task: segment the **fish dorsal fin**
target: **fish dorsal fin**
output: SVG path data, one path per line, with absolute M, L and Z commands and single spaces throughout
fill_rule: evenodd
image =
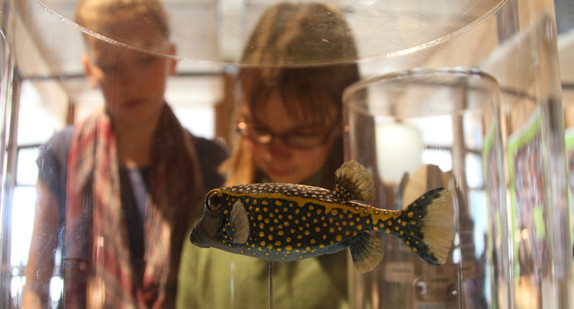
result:
M 243 204 L 239 199 L 233 205 L 231 212 L 230 221 L 232 227 L 234 231 L 232 241 L 236 244 L 245 244 L 249 236 L 249 230 L 250 232 L 248 217 L 246 213 L 245 208 Z
M 360 272 L 363 273 L 370 271 L 380 262 L 382 258 L 384 253 L 381 239 L 365 232 L 364 236 L 361 236 L 361 240 L 354 243 L 350 246 L 351 254 L 355 268 Z
M 335 172 L 336 178 L 335 195 L 342 200 L 357 200 L 369 202 L 374 201 L 375 197 L 375 189 L 373 180 L 368 170 L 362 165 L 356 161 L 348 161 L 343 163 L 339 169 Z

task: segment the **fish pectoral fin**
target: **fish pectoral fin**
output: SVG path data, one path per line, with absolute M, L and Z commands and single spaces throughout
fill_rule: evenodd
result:
M 232 238 L 233 243 L 238 244 L 245 244 L 248 238 L 250 230 L 249 225 L 248 217 L 246 213 L 244 205 L 241 201 L 237 200 L 233 205 L 231 212 L 230 220 L 232 227 L 234 231 Z
M 363 273 L 370 271 L 380 262 L 383 256 L 384 252 L 381 239 L 370 234 L 366 233 L 361 237 L 361 240 L 354 243 L 350 246 L 351 254 L 355 268 L 360 272 Z

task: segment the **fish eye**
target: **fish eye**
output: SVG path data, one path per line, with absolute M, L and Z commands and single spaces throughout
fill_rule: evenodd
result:
M 217 211 L 221 208 L 222 202 L 222 198 L 218 191 L 211 191 L 207 196 L 206 200 L 206 204 L 209 210 L 213 211 Z

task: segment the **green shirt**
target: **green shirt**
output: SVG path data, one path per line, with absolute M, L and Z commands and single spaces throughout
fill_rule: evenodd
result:
M 268 261 L 229 253 L 216 249 L 201 249 L 190 244 L 185 247 L 182 257 L 179 279 L 177 302 L 177 308 L 268 308 L 269 302 Z M 332 255 L 292 262 L 273 263 L 273 308 L 348 308 L 346 276 L 347 269 L 346 250 Z

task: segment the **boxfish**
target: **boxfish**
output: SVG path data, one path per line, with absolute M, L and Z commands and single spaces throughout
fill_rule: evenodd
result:
M 379 263 L 383 256 L 382 238 L 373 233 L 379 231 L 396 235 L 420 257 L 432 265 L 442 265 L 448 258 L 454 235 L 454 214 L 452 196 L 446 188 L 431 189 L 402 210 L 391 210 L 375 207 L 367 204 L 375 199 L 375 189 L 373 180 L 367 169 L 357 161 L 347 161 L 335 172 L 336 184 L 334 191 L 314 186 L 284 183 L 257 183 L 213 189 L 206 194 L 204 212 L 201 219 L 192 229 L 190 236 L 191 243 L 202 248 L 214 247 L 226 251 L 271 261 L 294 261 L 337 252 L 349 247 L 355 268 L 363 273 L 371 270 Z

